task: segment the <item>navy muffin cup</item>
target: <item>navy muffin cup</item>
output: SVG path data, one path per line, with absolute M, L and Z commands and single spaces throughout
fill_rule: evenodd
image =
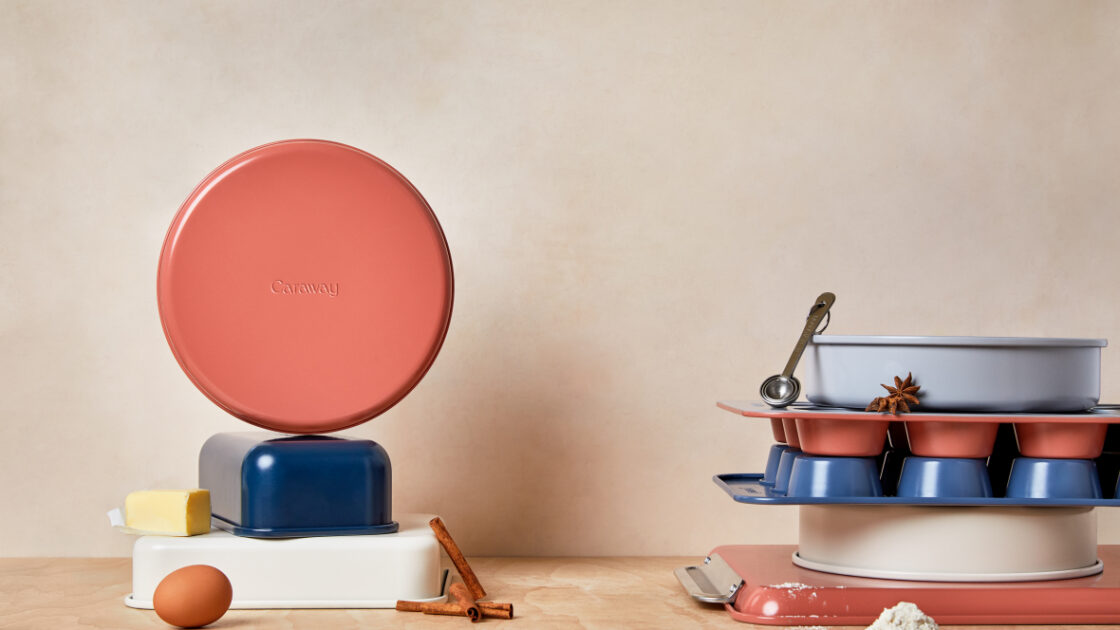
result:
M 960 458 L 939 458 L 910 456 L 903 461 L 897 489 L 897 497 L 931 497 L 935 498 L 954 497 L 993 497 L 993 491 L 984 459 Z
M 1102 498 L 1102 491 L 1095 463 L 1091 460 L 1077 459 L 1048 459 L 1020 457 L 1013 461 L 1008 483 L 1006 497 L 1031 498 L 1098 499 Z
M 882 493 L 878 471 L 874 458 L 856 457 L 838 457 L 801 455 L 794 460 L 786 496 L 795 497 L 880 497 Z
M 800 449 L 791 447 L 784 450 L 781 454 L 773 486 L 773 492 L 779 494 L 785 494 L 788 488 L 791 474 L 795 459 L 802 454 Z
M 782 454 L 790 448 L 787 444 L 773 444 L 770 448 L 763 479 L 759 482 L 765 485 L 773 486 L 776 480 L 778 470 Z

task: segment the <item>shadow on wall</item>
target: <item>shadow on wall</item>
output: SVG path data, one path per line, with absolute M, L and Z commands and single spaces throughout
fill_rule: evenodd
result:
M 395 450 L 396 510 L 439 512 L 468 555 L 548 555 L 573 546 L 587 526 L 587 496 L 591 481 L 602 476 L 601 470 L 608 455 L 598 437 L 578 428 L 579 388 L 591 382 L 598 388 L 608 386 L 606 374 L 588 373 L 589 361 L 579 359 L 576 345 L 547 340 L 512 344 L 499 325 L 485 331 L 453 330 L 460 337 L 445 349 L 439 379 L 426 384 L 399 445 Z M 439 427 L 437 436 L 423 439 L 430 427 Z

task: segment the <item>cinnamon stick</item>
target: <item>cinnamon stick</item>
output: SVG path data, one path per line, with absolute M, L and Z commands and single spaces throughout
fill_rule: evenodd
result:
M 451 604 L 439 602 L 420 602 L 400 600 L 396 604 L 396 610 L 404 612 L 417 612 L 455 616 L 466 616 L 466 612 L 457 604 Z M 514 615 L 512 603 L 487 602 L 475 602 L 482 618 L 512 619 Z
M 483 617 L 489 617 L 505 619 L 513 619 L 513 607 L 512 603 L 503 603 L 482 601 L 476 603 Z
M 486 598 L 486 593 L 477 577 L 467 562 L 464 556 L 439 517 L 435 517 L 429 523 L 435 534 L 437 539 L 445 550 L 462 578 L 464 583 L 475 600 Z
M 467 616 L 467 611 L 460 605 L 453 603 L 431 602 L 419 602 L 399 600 L 396 605 L 396 610 L 406 612 L 421 612 L 427 614 L 432 614 L 454 616 Z
M 478 622 L 481 618 L 481 614 L 474 598 L 468 590 L 465 585 L 459 582 L 454 582 L 449 589 L 449 596 L 454 600 L 455 604 L 459 606 L 466 611 L 466 615 L 470 618 L 471 622 Z

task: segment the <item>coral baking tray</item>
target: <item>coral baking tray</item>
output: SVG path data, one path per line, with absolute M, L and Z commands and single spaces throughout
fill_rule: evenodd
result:
M 867 626 L 885 609 L 901 601 L 914 602 L 941 624 L 1114 624 L 1120 621 L 1120 571 L 1106 568 L 1101 574 L 1081 578 L 1031 582 L 997 583 L 922 582 L 875 579 L 838 575 L 805 569 L 789 562 L 794 546 L 731 545 L 718 547 L 709 555 L 720 555 L 743 582 L 731 603 L 724 604 L 733 619 L 754 624 L 794 626 L 849 625 Z M 1120 546 L 1105 545 L 1098 548 L 1099 556 L 1107 567 L 1120 566 Z

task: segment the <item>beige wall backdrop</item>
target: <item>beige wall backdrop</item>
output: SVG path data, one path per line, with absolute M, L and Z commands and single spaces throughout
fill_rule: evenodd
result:
M 127 555 L 132 540 L 110 529 L 104 514 L 134 488 L 193 486 L 198 448 L 211 433 L 249 428 L 209 403 L 182 374 L 164 342 L 155 301 L 155 269 L 164 232 L 182 200 L 208 171 L 242 150 L 277 139 L 314 136 L 352 144 L 391 162 L 422 191 L 443 223 L 455 262 L 457 304 L 447 344 L 425 381 L 396 408 L 350 433 L 382 442 L 394 459 L 396 510 L 440 513 L 470 554 L 704 554 L 717 544 L 795 541 L 796 509 L 736 505 L 709 481 L 714 473 L 758 471 L 771 441 L 767 426 L 715 409 L 720 398 L 752 397 L 762 379 L 782 367 L 812 299 L 824 289 L 837 292 L 832 333 L 1100 336 L 1120 343 L 1120 2 L 368 2 L 0 2 L 0 555 Z M 1120 402 L 1120 348 L 1103 352 L 1103 398 Z M 1120 543 L 1120 513 L 1103 510 L 1100 539 Z

